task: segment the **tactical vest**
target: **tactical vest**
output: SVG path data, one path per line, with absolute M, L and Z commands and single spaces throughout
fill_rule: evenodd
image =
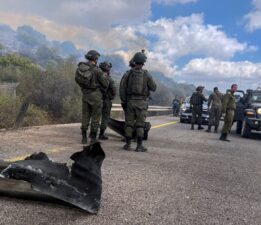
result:
M 191 97 L 190 103 L 195 106 L 197 106 L 202 105 L 203 101 L 202 103 L 202 97 L 196 92 L 195 91 Z
M 127 96 L 132 97 L 137 97 L 146 98 L 149 96 L 149 92 L 147 84 L 147 80 L 146 71 L 144 70 L 130 70 L 127 79 L 127 88 L 126 92 Z

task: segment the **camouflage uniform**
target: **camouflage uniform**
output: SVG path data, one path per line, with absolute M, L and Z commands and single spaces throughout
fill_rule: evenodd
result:
M 202 121 L 203 103 L 204 101 L 208 101 L 207 100 L 204 95 L 200 92 L 201 88 L 196 88 L 197 92 L 194 92 L 191 97 L 190 100 L 190 104 L 192 108 L 192 114 L 191 125 L 191 129 L 194 129 L 194 125 L 196 121 L 197 116 L 198 118 L 198 129 L 203 129 L 202 125 Z
M 100 117 L 101 119 L 102 101 L 102 95 L 101 88 L 106 88 L 108 85 L 108 81 L 105 77 L 103 71 L 94 64 L 90 62 L 80 62 L 77 67 L 76 73 L 83 73 L 88 70 L 91 71 L 92 78 L 90 86 L 86 87 L 84 85 L 80 85 L 83 94 L 82 99 L 82 126 L 81 126 L 83 137 L 83 141 L 84 145 L 87 141 L 86 137 L 86 133 L 91 122 L 90 135 L 93 141 L 96 139 L 97 131 L 99 127 Z
M 108 139 L 105 135 L 104 137 L 104 133 L 107 127 L 108 121 L 110 116 L 112 105 L 112 101 L 114 98 L 116 94 L 116 87 L 114 82 L 110 75 L 106 75 L 106 79 L 108 80 L 109 84 L 108 88 L 103 91 L 103 100 L 102 115 L 100 127 L 100 132 L 99 139 Z
M 217 91 L 218 92 L 214 92 L 209 96 L 208 103 L 208 108 L 211 107 L 209 113 L 209 123 L 208 130 L 206 131 L 210 132 L 211 130 L 211 126 L 215 126 L 215 131 L 216 133 L 219 125 L 221 115 L 222 105 L 222 95 L 221 93 Z
M 236 108 L 236 104 L 234 95 L 235 94 L 230 91 L 228 91 L 224 97 L 223 99 L 222 112 L 225 113 L 224 123 L 222 131 L 222 134 L 228 134 L 231 130 L 233 123 L 234 116 Z
M 127 141 L 128 146 L 130 149 L 130 140 L 131 140 L 134 128 L 136 128 L 137 139 L 138 143 L 136 150 L 137 150 L 139 143 L 141 144 L 144 133 L 144 123 L 146 118 L 148 106 L 148 102 L 147 100 L 150 94 L 150 91 L 156 91 L 156 85 L 150 74 L 146 70 L 134 68 L 126 72 L 121 81 L 120 88 L 120 95 L 122 103 L 125 104 L 126 109 L 126 113 L 125 124 L 126 122 L 125 134 Z M 129 148 L 125 150 L 130 150 Z

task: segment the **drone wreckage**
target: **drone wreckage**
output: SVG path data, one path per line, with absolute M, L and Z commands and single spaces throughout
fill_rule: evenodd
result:
M 82 151 L 74 153 L 70 158 L 74 161 L 70 168 L 65 164 L 51 161 L 46 154 L 42 152 L 33 154 L 25 159 L 11 163 L 4 161 L 0 161 L 0 195 L 33 200 L 37 200 L 58 203 L 77 207 L 93 214 L 97 213 L 100 207 L 102 190 L 102 184 L 101 167 L 105 158 L 105 154 L 99 142 L 97 142 L 89 146 L 84 146 Z M 108 125 L 111 129 L 122 136 L 124 135 L 125 122 L 116 120 L 110 118 Z M 148 140 L 148 133 L 151 127 L 150 122 L 145 122 L 144 127 L 144 140 Z M 133 134 L 133 139 L 137 138 L 135 131 Z
M 0 184 L 0 194 L 2 195 L 30 199 L 60 203 L 77 207 L 91 213 L 97 213 L 100 207 L 102 188 L 101 168 L 103 161 L 105 158 L 105 153 L 98 142 L 92 145 L 83 147 L 83 151 L 74 153 L 70 158 L 74 161 L 70 169 L 66 164 L 58 163 L 51 161 L 45 153 L 35 153 L 23 160 L 10 163 L 2 161 L 0 164 L 1 173 Z

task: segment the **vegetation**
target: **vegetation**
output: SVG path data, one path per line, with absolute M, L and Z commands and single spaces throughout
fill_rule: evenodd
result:
M 72 56 L 66 59 L 61 58 L 55 51 L 43 46 L 36 51 L 33 58 L 23 56 L 16 54 L 11 54 L 0 56 L 0 82 L 18 82 L 17 93 L 17 98 L 0 95 L 0 128 L 17 128 L 21 126 L 25 126 L 40 125 L 50 123 L 61 123 L 80 122 L 81 118 L 81 92 L 74 80 L 74 76 L 77 64 L 77 60 Z M 177 83 L 169 80 L 163 81 L 159 79 L 163 76 L 152 74 L 157 81 L 157 91 L 151 96 L 150 104 L 161 105 L 170 105 L 174 96 L 178 95 L 182 96 L 186 95 L 190 91 L 180 87 Z M 121 73 L 116 73 L 114 78 L 118 87 L 121 77 Z M 118 94 L 114 102 L 120 103 Z M 173 89 L 172 85 L 176 85 L 176 88 Z

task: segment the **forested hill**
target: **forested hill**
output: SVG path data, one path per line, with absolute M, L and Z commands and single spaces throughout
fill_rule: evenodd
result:
M 31 27 L 26 25 L 19 27 L 15 30 L 4 24 L 0 25 L 0 54 L 4 56 L 13 53 L 29 59 L 33 64 L 37 65 L 44 70 L 47 68 L 56 68 L 64 62 L 70 61 L 73 64 L 83 60 L 84 51 L 76 48 L 74 44 L 70 41 L 66 41 L 62 42 L 58 41 L 51 41 L 47 39 L 45 35 L 39 32 Z M 195 88 L 193 85 L 176 83 L 173 79 L 167 77 L 159 71 L 150 71 L 153 76 L 156 80 L 159 87 L 157 93 L 153 95 L 153 104 L 166 105 L 170 105 L 173 97 L 177 95 L 182 96 L 188 96 L 193 92 Z M 128 68 L 121 57 L 118 55 L 102 55 L 99 61 L 103 61 L 104 60 L 109 61 L 113 64 L 112 75 L 118 82 L 123 74 Z

